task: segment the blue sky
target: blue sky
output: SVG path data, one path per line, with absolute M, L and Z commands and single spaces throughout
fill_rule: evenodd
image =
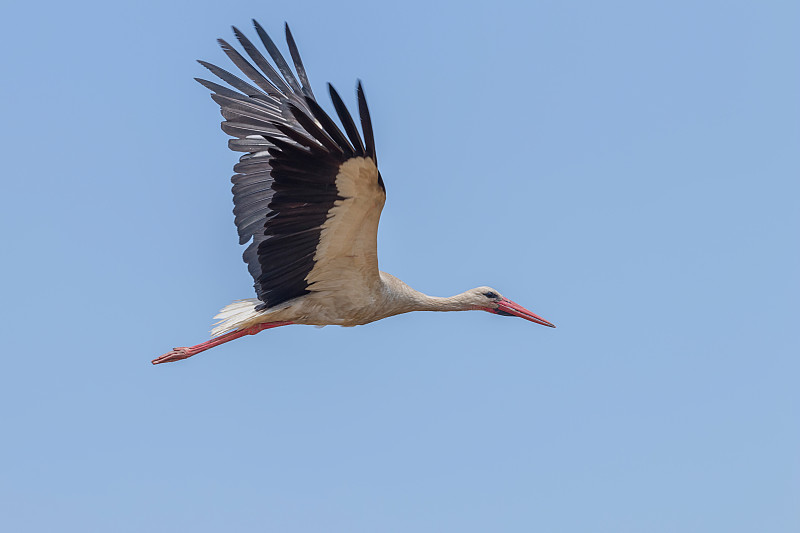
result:
M 3 94 L 2 297 L 3 351 L 0 525 L 7 531 L 642 532 L 792 532 L 800 530 L 800 415 L 798 385 L 800 134 L 800 11 L 796 2 L 673 2 L 361 2 L 221 3 L 217 2 L 23 3 L 7 7 L 2 18 Z M 379 233 L 381 267 L 426 293 L 447 296 L 486 283 L 559 325 L 556 330 L 484 313 L 410 314 L 354 329 L 285 327 L 231 343 L 181 363 L 151 367 L 149 360 L 173 347 L 204 341 L 217 309 L 253 293 L 232 223 L 229 176 L 237 155 L 227 150 L 216 105 L 192 78 L 206 75 L 197 57 L 230 68 L 214 39 L 231 39 L 231 23 L 252 34 L 249 20 L 256 17 L 279 41 L 283 20 L 289 20 L 318 95 L 331 80 L 352 107 L 356 77 L 364 81 L 373 117 L 381 171 L 389 191 Z

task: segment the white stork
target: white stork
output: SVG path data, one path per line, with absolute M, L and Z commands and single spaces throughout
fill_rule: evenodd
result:
M 488 287 L 479 287 L 451 297 L 432 297 L 415 290 L 397 278 L 378 269 L 377 234 L 379 219 L 386 197 L 384 182 L 378 169 L 372 125 L 361 82 L 356 90 L 363 138 L 339 95 L 329 83 L 329 93 L 345 134 L 317 103 L 289 27 L 286 24 L 286 38 L 296 75 L 262 27 L 254 20 L 255 30 L 274 63 L 277 71 L 243 33 L 234 27 L 234 34 L 251 60 L 252 64 L 224 40 L 218 41 L 225 53 L 253 85 L 212 64 L 199 62 L 233 89 L 202 79 L 196 80 L 212 91 L 212 99 L 221 107 L 223 131 L 235 138 L 228 142 L 232 150 L 245 153 L 234 167 L 232 182 L 235 221 L 241 245 L 249 243 L 242 256 L 255 282 L 256 298 L 235 301 L 221 310 L 210 340 L 195 346 L 176 348 L 152 361 L 156 364 L 181 360 L 228 341 L 268 329 L 291 324 L 357 326 L 409 311 L 451 311 L 482 310 L 505 316 L 515 316 L 550 327 L 554 325 Z

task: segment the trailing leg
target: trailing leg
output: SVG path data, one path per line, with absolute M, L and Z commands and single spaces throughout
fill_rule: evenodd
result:
M 274 322 L 258 324 L 244 329 L 231 332 L 190 347 L 178 347 L 167 353 L 151 361 L 153 365 L 182 360 L 214 347 L 246 335 L 253 335 L 258 333 L 263 330 L 293 324 L 290 322 Z

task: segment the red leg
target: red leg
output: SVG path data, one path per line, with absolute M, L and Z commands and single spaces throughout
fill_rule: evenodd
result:
M 264 330 L 287 325 L 292 324 L 292 322 L 274 322 L 260 324 L 241 330 L 239 330 L 228 333 L 191 347 L 178 347 L 167 353 L 153 360 L 152 364 L 156 365 L 161 363 L 172 362 L 185 359 L 203 351 L 246 335 L 254 335 Z

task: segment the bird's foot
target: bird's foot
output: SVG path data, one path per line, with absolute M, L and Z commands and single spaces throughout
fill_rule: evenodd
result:
M 164 363 L 177 361 L 188 358 L 199 352 L 189 347 L 176 347 L 171 351 L 160 356 L 152 361 L 153 365 Z

